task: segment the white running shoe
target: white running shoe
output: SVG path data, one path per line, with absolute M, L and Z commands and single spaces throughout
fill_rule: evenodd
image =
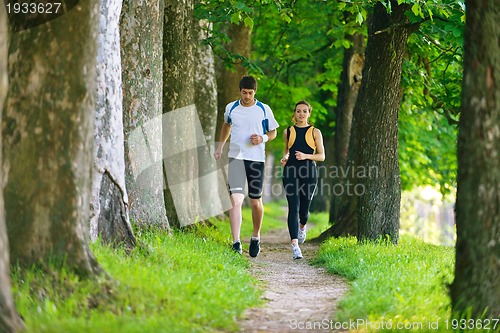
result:
M 299 246 L 293 246 L 292 244 L 292 255 L 293 259 L 300 259 L 302 258 L 302 254 L 300 249 Z
M 306 238 L 306 228 L 305 226 L 303 230 L 299 229 L 301 228 L 299 226 L 298 237 L 298 242 L 299 244 L 303 244 L 305 242 Z

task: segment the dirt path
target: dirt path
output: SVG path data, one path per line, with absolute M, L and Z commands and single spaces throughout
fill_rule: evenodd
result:
M 265 291 L 263 297 L 266 302 L 265 307 L 251 309 L 245 312 L 241 325 L 241 332 L 249 333 L 272 332 L 302 332 L 331 331 L 324 329 L 330 325 L 325 323 L 335 320 L 337 304 L 348 289 L 347 283 L 342 279 L 327 273 L 324 269 L 310 265 L 310 260 L 314 258 L 320 245 L 306 241 L 301 247 L 304 258 L 299 260 L 293 260 L 289 240 L 288 230 L 285 223 L 283 228 L 261 236 L 262 240 L 261 252 L 257 258 L 250 258 L 251 266 L 251 271 L 258 279 L 264 283 Z

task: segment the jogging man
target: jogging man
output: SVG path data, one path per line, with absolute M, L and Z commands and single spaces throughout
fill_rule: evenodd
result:
M 256 100 L 257 82 L 253 76 L 244 76 L 239 83 L 240 99 L 232 102 L 225 107 L 224 122 L 221 129 L 219 143 L 214 155 L 215 159 L 220 159 L 224 145 L 230 136 L 228 175 L 229 190 L 231 195 L 232 207 L 229 211 L 230 222 L 232 233 L 233 243 L 232 247 L 235 252 L 242 254 L 240 234 L 242 219 L 242 205 L 244 200 L 246 184 L 248 184 L 248 194 L 252 210 L 253 232 L 250 242 L 249 253 L 251 257 L 256 257 L 260 251 L 260 231 L 264 213 L 262 201 L 263 184 L 264 178 L 265 143 L 276 138 L 276 130 L 279 126 L 269 106 Z

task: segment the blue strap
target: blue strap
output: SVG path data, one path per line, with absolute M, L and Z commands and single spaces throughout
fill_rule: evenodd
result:
M 230 124 L 232 123 L 231 116 L 232 111 L 238 106 L 240 105 L 240 103 L 238 99 L 237 101 L 235 101 L 231 107 L 228 115 L 227 123 Z
M 262 110 L 264 114 L 264 118 L 262 122 L 263 132 L 263 134 L 266 134 L 269 130 L 269 123 L 267 118 L 266 111 L 264 106 L 261 102 L 257 100 L 256 103 L 256 105 L 260 107 Z M 240 105 L 240 101 L 238 100 L 234 102 L 230 109 L 227 120 L 227 123 L 230 124 L 232 123 L 231 116 L 232 111 L 238 106 Z
M 267 117 L 265 108 L 263 104 L 259 101 L 257 101 L 256 104 L 258 106 L 262 109 L 264 114 L 264 118 L 262 122 L 263 134 L 266 134 L 269 130 L 269 123 Z

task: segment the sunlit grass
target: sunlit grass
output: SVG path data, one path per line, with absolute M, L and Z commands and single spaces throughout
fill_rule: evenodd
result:
M 29 332 L 207 332 L 221 330 L 235 330 L 236 319 L 246 308 L 259 304 L 259 293 L 253 278 L 247 272 L 248 260 L 232 252 L 227 246 L 207 237 L 203 238 L 194 233 L 175 232 L 172 236 L 153 232 L 140 235 L 141 241 L 145 243 L 147 250 L 138 248 L 128 255 L 123 252 L 98 244 L 91 246 L 99 262 L 110 277 L 110 281 L 103 278 L 101 282 L 81 280 L 74 275 L 66 272 L 51 275 L 34 269 L 27 272 L 16 271 L 13 276 L 16 305 L 26 322 Z
M 230 247 L 231 234 L 228 219 L 212 219 L 211 224 L 198 224 L 188 230 L 175 232 L 171 235 L 158 231 L 137 231 L 136 236 L 142 244 L 130 253 L 103 245 L 99 242 L 92 244 L 92 250 L 107 276 L 97 280 L 82 280 L 72 273 L 53 268 L 42 270 L 34 268 L 29 270 L 14 269 L 12 275 L 14 296 L 17 308 L 25 320 L 28 332 L 197 332 L 236 331 L 238 317 L 248 308 L 260 304 L 261 289 L 257 281 L 248 272 L 249 265 L 248 256 L 235 254 Z M 267 205 L 263 232 L 283 226 L 281 203 Z M 250 238 L 252 231 L 251 212 L 249 207 L 244 207 L 242 237 Z
M 30 332 L 229 332 L 238 330 L 237 320 L 247 308 L 261 305 L 262 285 L 248 273 L 249 263 L 248 255 L 239 256 L 232 252 L 229 222 L 226 218 L 168 235 L 158 231 L 137 231 L 137 237 L 143 245 L 128 253 L 95 243 L 91 247 L 107 275 L 99 280 L 82 280 L 66 270 L 13 269 L 13 291 L 17 308 L 23 317 Z M 453 278 L 454 248 L 431 245 L 412 237 L 402 236 L 399 245 L 385 244 L 358 244 L 354 238 L 331 239 L 322 243 L 316 264 L 326 267 L 329 272 L 346 277 L 352 287 L 340 303 L 337 322 L 362 321 L 367 325 L 357 327 L 362 331 L 380 331 L 376 326 L 384 323 L 414 325 L 413 332 L 434 331 L 446 332 L 446 321 L 450 316 L 450 300 L 447 287 Z M 262 234 L 276 228 L 286 228 L 286 202 L 266 204 Z M 329 227 L 327 213 L 312 213 L 309 221 L 315 226 L 309 229 L 308 239 L 312 239 Z M 252 233 L 251 209 L 244 206 L 242 233 L 244 248 L 248 251 L 248 241 Z M 439 324 L 439 331 L 434 328 L 435 322 Z
M 353 238 L 331 239 L 322 244 L 317 263 L 327 267 L 328 272 L 341 275 L 351 281 L 351 290 L 340 303 L 337 320 L 344 323 L 360 320 L 373 324 L 357 327 L 363 331 L 383 331 L 382 323 L 390 323 L 392 328 L 385 331 L 394 331 L 397 325 L 402 325 L 410 331 L 431 331 L 431 326 L 438 322 L 441 331 L 446 332 L 445 321 L 450 318 L 451 304 L 447 286 L 453 281 L 454 248 L 428 244 L 418 239 L 403 235 L 399 245 L 370 243 L 361 245 Z
M 308 229 L 307 236 L 308 239 L 311 240 L 317 237 L 323 232 L 327 230 L 331 225 L 329 225 L 329 213 L 327 212 L 313 212 L 315 213 L 311 213 L 309 219 L 308 223 L 312 225 L 313 225 L 313 227 Z

